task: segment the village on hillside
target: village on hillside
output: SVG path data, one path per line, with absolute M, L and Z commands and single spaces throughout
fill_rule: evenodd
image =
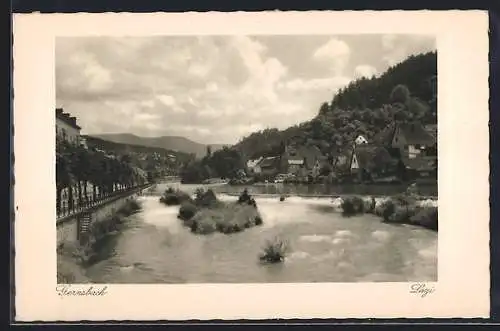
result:
M 271 182 L 310 183 L 385 183 L 404 181 L 436 181 L 437 171 L 437 125 L 424 126 L 418 122 L 412 123 L 398 123 L 394 122 L 381 132 L 371 141 L 360 135 L 347 148 L 333 150 L 329 155 L 325 155 L 315 146 L 299 146 L 295 144 L 287 144 L 281 154 L 247 161 L 248 174 L 255 181 Z

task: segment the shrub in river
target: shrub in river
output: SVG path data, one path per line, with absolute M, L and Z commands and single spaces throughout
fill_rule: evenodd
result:
M 202 189 L 198 189 L 195 194 L 196 196 L 195 200 L 195 204 L 201 207 L 210 207 L 216 205 L 218 201 L 216 196 L 212 189 L 208 189 L 206 192 Z
M 191 197 L 186 193 L 179 190 L 175 190 L 172 188 L 168 188 L 160 199 L 160 203 L 161 202 L 169 206 L 175 205 L 179 205 L 183 203 L 185 201 L 191 200 Z
M 396 209 L 396 204 L 391 200 L 389 200 L 385 202 L 380 206 L 380 215 L 383 219 L 385 221 L 389 221 L 389 220 L 391 216 L 395 211 Z
M 341 208 L 344 216 L 353 216 L 358 214 L 362 214 L 364 211 L 364 201 L 359 197 L 354 196 L 356 197 L 347 197 L 343 199 L 342 198 Z
M 438 207 L 426 207 L 424 208 L 420 208 L 410 219 L 410 224 L 419 225 L 427 228 L 433 230 L 438 231 Z
M 280 196 L 280 200 L 281 202 L 285 201 L 286 197 L 283 195 Z
M 260 216 L 256 216 L 254 219 L 255 223 L 255 225 L 262 225 L 263 223 L 263 221 L 261 217 Z
M 245 228 L 249 228 L 258 225 L 262 224 L 262 219 L 256 208 L 247 204 L 229 203 L 224 203 L 220 202 L 217 207 L 211 208 L 199 208 L 193 217 L 186 222 L 184 222 L 185 225 L 190 227 L 192 232 L 199 234 L 208 234 L 216 231 L 227 234 L 243 231 Z
M 367 200 L 364 200 L 363 203 L 363 209 L 365 213 L 375 213 L 376 201 L 374 197 L 372 197 Z
M 259 260 L 266 263 L 275 263 L 284 262 L 287 252 L 288 254 L 289 247 L 288 242 L 276 237 L 271 241 L 267 241 L 263 249 L 263 250 L 259 256 Z
M 141 205 L 137 200 L 133 199 L 126 202 L 126 203 L 123 207 L 118 210 L 117 215 L 119 217 L 126 217 L 138 211 L 143 207 Z
M 411 217 L 415 215 L 417 213 L 417 209 L 415 206 L 401 205 L 396 205 L 392 214 L 385 219 L 386 222 L 393 223 L 402 224 L 407 223 L 409 222 Z
M 251 196 L 248 194 L 248 190 L 246 189 L 244 189 L 244 190 L 240 195 L 238 199 L 238 203 L 243 203 L 247 202 L 247 203 L 251 200 Z
M 193 203 L 189 201 L 184 201 L 186 202 L 183 202 L 179 210 L 179 218 L 185 221 L 190 220 L 197 213 L 198 209 L 198 207 Z

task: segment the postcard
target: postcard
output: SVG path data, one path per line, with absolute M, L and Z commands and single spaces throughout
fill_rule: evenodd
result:
M 17 321 L 190 320 L 464 317 L 489 317 L 489 251 L 488 16 L 481 11 L 404 11 L 312 12 L 21 14 L 14 16 L 15 269 L 15 301 Z

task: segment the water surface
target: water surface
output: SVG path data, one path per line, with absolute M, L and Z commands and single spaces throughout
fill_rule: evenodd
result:
M 282 203 L 276 197 L 257 197 L 256 201 L 264 221 L 264 225 L 229 235 L 216 233 L 204 236 L 192 234 L 177 218 L 178 206 L 168 207 L 159 203 L 158 197 L 145 196 L 140 198 L 143 207 L 142 211 L 129 217 L 128 226 L 121 234 L 108 241 L 102 248 L 102 260 L 86 270 L 87 275 L 93 282 L 106 283 L 250 283 L 273 282 L 361 282 L 384 281 L 437 281 L 437 233 L 419 227 L 382 224 L 378 217 L 367 215 L 346 218 L 333 209 L 331 199 L 291 197 Z M 289 241 L 291 251 L 283 264 L 263 265 L 257 260 L 265 241 L 279 236 Z M 219 199 L 232 200 L 237 198 L 219 193 Z M 197 185 L 183 186 L 183 190 L 193 192 Z

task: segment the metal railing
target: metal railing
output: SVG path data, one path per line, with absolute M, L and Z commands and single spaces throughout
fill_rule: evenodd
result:
M 57 211 L 57 221 L 84 212 L 90 209 L 95 208 L 108 203 L 117 199 L 128 196 L 134 193 L 144 189 L 153 184 L 148 183 L 144 184 L 125 189 L 118 189 L 111 193 L 107 194 L 102 194 L 96 195 L 95 200 L 92 194 L 90 198 L 84 196 L 82 200 L 76 200 L 76 202 L 65 204 L 61 204 L 60 208 Z

